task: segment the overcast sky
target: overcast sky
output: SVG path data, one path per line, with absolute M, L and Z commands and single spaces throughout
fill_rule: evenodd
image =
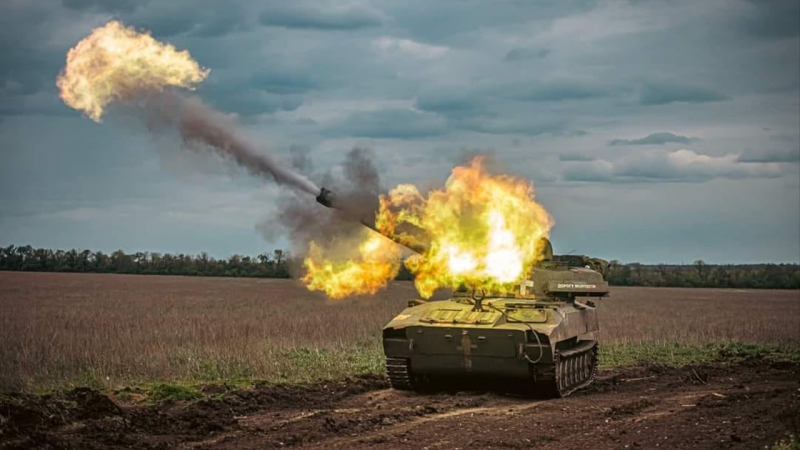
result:
M 4 0 L 0 5 L 0 244 L 114 250 L 253 255 L 287 245 L 283 238 L 264 239 L 255 226 L 269 220 L 283 188 L 179 150 L 179 143 L 150 136 L 137 122 L 112 113 L 98 125 L 60 103 L 54 84 L 70 46 L 113 17 L 184 49 L 212 72 L 195 93 L 213 106 L 236 116 L 243 132 L 288 163 L 293 152 L 307 152 L 314 177 L 340 162 L 353 146 L 372 148 L 386 187 L 405 181 L 430 186 L 443 181 L 455 163 L 476 152 L 490 152 L 498 168 L 531 179 L 538 198 L 556 219 L 553 237 L 556 252 L 575 251 L 609 259 L 649 262 L 799 262 L 800 256 L 800 4 L 797 0 L 597 1 L 376 0 L 372 1 Z

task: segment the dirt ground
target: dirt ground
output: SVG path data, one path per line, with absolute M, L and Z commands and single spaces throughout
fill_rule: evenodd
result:
M 666 448 L 673 449 L 745 449 L 768 448 L 789 434 L 800 435 L 800 366 L 754 362 L 736 366 L 701 366 L 680 368 L 640 367 L 601 372 L 595 385 L 566 399 L 543 400 L 493 392 L 444 392 L 424 395 L 390 390 L 384 378 L 370 377 L 303 387 L 262 386 L 241 391 L 208 386 L 209 399 L 141 406 L 120 401 L 121 394 L 107 396 L 89 389 L 80 389 L 47 398 L 18 394 L 0 400 L 0 449 L 103 449 L 107 448 L 250 449 L 272 448 L 327 449 L 584 449 Z

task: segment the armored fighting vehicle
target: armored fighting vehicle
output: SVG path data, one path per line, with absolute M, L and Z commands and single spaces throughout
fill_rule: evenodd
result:
M 554 255 L 549 241 L 545 240 L 540 247 L 544 249 L 543 259 L 532 268 L 528 278 L 509 292 L 486 292 L 465 287 L 456 290 L 452 298 L 440 301 L 411 300 L 407 307 L 383 328 L 383 342 L 388 377 L 393 388 L 404 390 L 426 390 L 431 387 L 450 385 L 450 380 L 480 379 L 488 380 L 496 386 L 517 387 L 551 397 L 563 397 L 592 383 L 596 375 L 598 355 L 597 333 L 599 328 L 594 299 L 609 296 L 609 287 L 602 277 L 607 265 L 605 261 L 578 255 Z M 318 202 L 329 208 L 342 209 L 332 192 L 323 188 L 317 198 Z M 379 232 L 371 223 L 362 220 L 362 224 Z M 418 253 L 425 250 L 409 247 Z
M 433 386 L 446 385 L 448 380 L 483 379 L 550 397 L 563 397 L 592 383 L 597 370 L 598 346 L 596 335 L 599 328 L 594 299 L 607 296 L 610 290 L 602 275 L 607 263 L 601 260 L 574 255 L 554 256 L 548 241 L 545 259 L 532 268 L 529 278 L 515 287 L 511 292 L 484 292 L 461 288 L 449 300 L 433 301 L 414 300 L 383 329 L 383 343 L 388 377 L 393 388 L 404 390 L 425 390 Z

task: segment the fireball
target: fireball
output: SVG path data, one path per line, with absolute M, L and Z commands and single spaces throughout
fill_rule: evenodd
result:
M 364 229 L 363 234 L 363 240 L 358 246 L 356 255 L 346 255 L 350 258 L 332 258 L 326 254 L 326 250 L 312 241 L 309 245 L 309 252 L 303 263 L 306 274 L 302 280 L 310 290 L 324 291 L 329 298 L 336 299 L 358 294 L 373 294 L 387 285 L 388 281 L 397 276 L 400 266 L 401 250 L 394 242 L 372 231 Z
M 117 21 L 112 21 L 96 29 L 68 52 L 66 66 L 57 78 L 57 85 L 62 100 L 69 106 L 84 113 L 94 121 L 99 122 L 107 105 L 116 100 L 132 100 L 146 92 L 159 92 L 170 86 L 176 87 L 191 88 L 206 78 L 209 72 L 192 59 L 188 51 L 178 51 L 171 45 L 157 41 L 147 33 L 142 33 Z
M 380 198 L 380 207 L 374 224 L 381 233 L 421 253 L 405 260 L 405 265 L 415 276 L 415 286 L 422 297 L 429 298 L 436 289 L 462 286 L 487 291 L 508 291 L 516 283 L 526 278 L 533 264 L 541 259 L 540 239 L 548 236 L 553 223 L 551 216 L 535 199 L 533 185 L 527 180 L 507 175 L 495 175 L 486 171 L 483 157 L 476 157 L 467 165 L 454 168 L 444 187 L 424 195 L 414 186 L 409 184 L 399 185 Z M 399 258 L 402 254 L 385 238 L 380 244 L 369 244 L 370 251 L 359 259 L 336 262 L 320 260 L 321 254 L 313 244 L 305 264 L 306 274 L 303 281 L 319 290 L 324 286 L 329 295 L 338 298 L 354 293 L 373 292 L 362 288 L 360 281 L 371 287 L 384 287 L 388 278 L 379 283 L 377 279 L 382 276 L 395 277 L 397 270 L 380 270 L 381 266 Z M 372 234 L 366 244 L 379 236 Z
M 529 181 L 508 175 L 493 175 L 486 170 L 483 157 L 478 156 L 468 165 L 454 168 L 443 189 L 431 191 L 425 199 L 412 185 L 399 186 L 382 198 L 376 223 L 382 233 L 397 237 L 402 242 L 420 242 L 427 239 L 427 249 L 420 257 L 407 259 L 406 264 L 415 276 L 415 284 L 420 294 L 427 298 L 438 288 L 464 286 L 489 291 L 507 290 L 527 276 L 531 266 L 541 258 L 541 249 L 537 247 L 541 237 L 547 237 L 554 222 L 544 208 L 535 201 L 533 186 Z M 397 231 L 405 228 L 411 231 Z

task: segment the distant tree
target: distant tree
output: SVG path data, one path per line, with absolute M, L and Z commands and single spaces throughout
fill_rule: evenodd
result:
M 697 260 L 692 264 L 694 265 L 698 281 L 699 281 L 699 286 L 703 286 L 706 284 L 707 272 L 707 267 L 706 263 L 702 260 Z
M 101 273 L 109 272 L 110 268 L 110 257 L 106 255 L 101 251 L 99 251 L 94 253 L 93 264 L 93 271 Z
M 111 254 L 110 259 L 110 263 L 113 271 L 117 273 L 131 273 L 131 270 L 133 267 L 132 261 L 130 256 L 125 254 L 122 250 L 117 250 Z

